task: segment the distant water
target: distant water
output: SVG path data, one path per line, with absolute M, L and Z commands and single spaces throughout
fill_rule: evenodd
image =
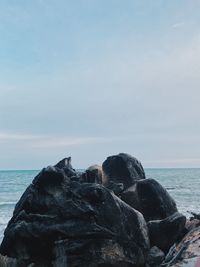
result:
M 168 191 L 171 195 L 176 201 L 179 211 L 187 215 L 187 211 L 200 212 L 200 169 L 147 169 L 145 170 L 147 178 L 153 178 L 160 182 Z M 0 242 L 3 237 L 3 232 L 9 219 L 11 218 L 13 211 L 15 205 L 26 188 L 39 171 L 31 170 L 29 171 L 0 171 Z

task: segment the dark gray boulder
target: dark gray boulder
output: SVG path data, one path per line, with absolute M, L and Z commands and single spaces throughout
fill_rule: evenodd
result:
M 140 211 L 143 215 L 146 221 L 163 219 L 171 215 L 177 211 L 176 203 L 166 190 L 156 180 L 152 179 L 145 179 L 143 180 L 137 181 L 134 185 L 124 191 L 121 195 L 121 199 L 134 208 Z
M 129 187 L 134 184 L 137 180 L 145 179 L 145 173 L 143 168 L 140 162 L 135 158 L 130 155 L 124 153 L 120 153 L 120 154 L 108 157 L 103 163 L 102 167 L 105 175 L 105 179 L 104 184 L 107 186 L 110 182 L 119 183 L 123 183 L 125 189 Z
M 132 208 L 102 185 L 94 183 L 82 183 L 73 181 L 74 173 L 71 177 L 66 174 L 72 169 L 63 162 L 54 166 L 43 169 L 36 177 L 24 193 L 16 206 L 13 216 L 6 229 L 3 241 L 0 247 L 0 254 L 16 259 L 20 262 L 20 266 L 45 266 L 74 267 L 80 266 L 84 267 L 103 266 L 131 266 L 135 267 L 144 266 L 149 249 L 149 240 L 147 226 L 142 214 Z
M 182 232 L 184 231 L 186 222 L 186 217 L 180 213 L 177 212 L 163 220 L 161 220 L 149 221 L 148 224 L 149 234 L 151 246 L 156 246 L 162 250 L 162 251 L 167 252 L 172 245 L 182 237 Z

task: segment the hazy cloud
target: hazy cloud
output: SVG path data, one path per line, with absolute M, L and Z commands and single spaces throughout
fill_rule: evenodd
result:
M 2 143 L 6 142 L 10 142 L 10 144 L 13 142 L 19 142 L 19 145 L 23 145 L 23 143 L 27 145 L 31 148 L 43 148 L 64 147 L 78 145 L 93 143 L 96 143 L 108 141 L 106 138 L 99 137 L 73 137 L 53 136 L 37 135 L 18 133 L 12 133 L 0 132 L 0 142 Z
M 91 1 L 79 2 L 60 1 L 59 5 L 54 1 L 44 1 L 25 2 L 12 6 L 5 1 L 0 3 L 1 13 L 0 33 L 3 39 L 0 45 L 0 71 L 2 76 L 0 88 L 0 143 L 1 147 L 0 168 L 36 168 L 53 162 L 64 156 L 71 155 L 80 167 L 86 167 L 92 163 L 101 163 L 107 155 L 120 152 L 127 152 L 139 158 L 146 167 L 158 166 L 199 166 L 200 128 L 199 124 L 200 78 L 200 57 L 199 4 L 185 0 L 181 3 L 169 1 L 160 2 L 138 1 L 128 1 L 124 4 L 119 1 L 102 2 Z

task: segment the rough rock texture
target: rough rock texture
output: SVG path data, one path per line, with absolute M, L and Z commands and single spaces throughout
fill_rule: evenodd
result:
M 156 246 L 162 250 L 162 251 L 167 252 L 172 245 L 181 237 L 182 237 L 182 233 L 185 228 L 186 221 L 186 217 L 179 213 L 177 212 L 163 220 L 161 220 L 149 221 L 148 224 L 149 234 L 151 246 Z
M 157 247 L 155 246 L 154 246 L 150 249 L 147 259 L 147 266 L 152 267 L 159 267 L 161 263 L 162 263 L 165 258 L 165 256 L 164 252 Z
M 191 229 L 190 230 L 182 239 L 179 243 L 173 245 L 170 250 L 165 259 L 165 260 L 162 265 L 163 267 L 167 267 L 171 266 L 176 267 L 199 267 L 200 265 L 200 214 L 192 214 L 195 216 L 191 218 L 190 217 L 190 221 L 187 221 L 187 226 L 186 224 L 187 229 Z
M 67 175 L 69 177 L 77 176 L 77 174 L 75 170 L 75 168 L 74 170 L 71 164 L 71 157 L 66 157 L 68 158 L 65 158 L 58 162 L 55 166 L 56 168 L 61 169 L 64 171 L 65 175 Z
M 152 220 L 158 220 L 163 219 L 171 215 L 177 211 L 176 203 L 166 190 L 159 183 L 153 179 L 146 179 L 137 181 L 134 185 L 130 187 L 121 194 L 121 199 L 127 203 L 132 207 L 140 211 L 143 215 L 147 221 Z
M 0 255 L 0 267 L 20 267 L 20 265 L 17 261 L 16 259 L 9 258 L 5 256 Z
M 81 176 L 82 183 L 83 182 L 91 183 L 95 183 L 102 184 L 103 183 L 104 177 L 102 169 L 102 167 L 98 165 L 93 165 L 89 167 Z
M 123 183 L 118 183 L 110 182 L 107 186 L 108 189 L 112 191 L 115 195 L 120 196 L 121 196 L 122 191 L 123 193 L 124 187 Z
M 129 155 L 124 153 L 120 153 L 120 154 L 108 157 L 103 163 L 102 167 L 105 175 L 105 180 L 104 184 L 107 186 L 110 182 L 119 183 L 123 183 L 125 189 L 129 187 L 134 184 L 137 180 L 144 179 L 145 177 L 145 173 L 143 168 L 140 162 L 135 158 Z
M 171 265 L 169 266 L 178 267 L 199 267 L 200 265 L 200 227 L 197 227 L 189 232 L 183 239 L 174 249 L 172 255 L 171 261 Z
M 196 219 L 191 219 L 193 220 L 187 220 L 186 224 L 186 228 L 187 232 L 188 232 L 200 226 L 200 220 Z
M 78 176 L 70 165 L 70 160 L 66 159 L 52 167 L 48 167 L 42 170 L 36 177 L 24 193 L 16 206 L 13 216 L 6 229 L 4 238 L 0 248 L 0 253 L 9 257 L 14 258 L 20 261 L 20 267 L 35 266 L 56 266 L 63 267 L 68 266 L 72 267 L 79 266 L 100 266 L 144 266 L 149 248 L 149 241 L 147 227 L 146 223 L 142 215 L 121 200 L 102 185 L 89 183 L 80 183 L 73 180 Z

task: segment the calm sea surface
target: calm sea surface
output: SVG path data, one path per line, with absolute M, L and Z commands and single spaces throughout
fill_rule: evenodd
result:
M 183 213 L 188 216 L 187 211 L 200 212 L 200 169 L 147 169 L 145 170 L 147 178 L 153 178 L 160 182 L 168 191 L 176 201 L 179 211 Z M 38 172 L 39 171 L 0 171 L 0 242 L 3 236 L 3 232 L 5 228 L 7 223 L 11 217 L 15 205 L 26 188 Z

